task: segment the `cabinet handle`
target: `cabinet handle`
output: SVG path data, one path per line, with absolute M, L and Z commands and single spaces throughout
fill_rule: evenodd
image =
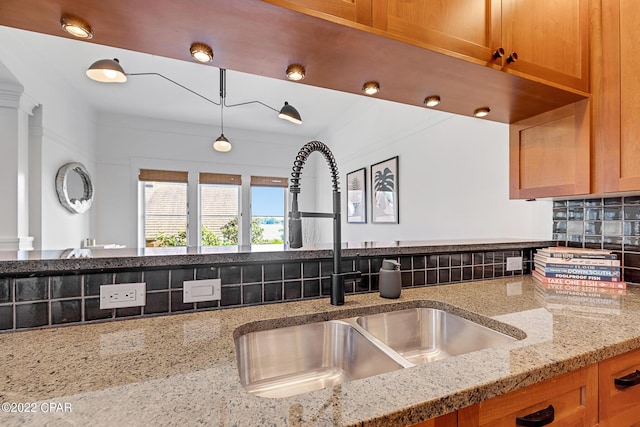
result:
M 508 62 L 506 63 L 513 63 L 517 61 L 518 60 L 518 56 L 517 52 L 512 52 L 508 57 L 506 61 Z
M 541 427 L 551 423 L 554 421 L 554 409 L 552 405 L 549 405 L 548 407 L 537 412 L 521 417 L 516 417 L 516 425 L 526 427 Z
M 621 388 L 625 388 L 635 386 L 640 384 L 640 370 L 636 370 L 636 371 L 622 377 L 614 379 L 614 383 L 617 387 Z
M 493 59 L 498 59 L 502 58 L 505 54 L 504 48 L 500 47 L 492 54 Z

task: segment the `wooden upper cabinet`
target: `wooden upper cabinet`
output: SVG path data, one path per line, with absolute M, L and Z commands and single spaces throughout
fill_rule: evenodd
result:
M 263 1 L 297 11 L 330 20 L 332 20 L 331 17 L 337 17 L 361 24 L 366 25 L 371 25 L 371 6 L 372 0 L 263 0 Z
M 590 139 L 589 100 L 584 100 L 510 125 L 510 198 L 514 199 L 578 195 L 590 193 Z
M 627 0 L 602 0 L 602 31 L 594 31 L 594 40 L 596 44 L 594 51 L 594 75 L 592 79 L 594 103 L 594 119 L 595 179 L 596 191 L 603 192 L 636 191 L 640 190 L 640 115 L 640 80 L 638 76 L 640 61 L 636 49 L 640 42 L 640 32 L 638 28 L 640 17 L 640 2 Z
M 585 93 L 589 92 L 590 40 L 590 0 L 347 0 L 263 0 L 270 3 L 332 21 L 350 25 L 345 20 L 370 26 L 372 32 L 407 43 L 448 55 L 562 88 L 568 88 Z M 517 61 L 507 63 L 507 59 L 514 51 L 517 55 Z M 498 59 L 493 56 L 501 47 L 504 51 L 504 56 Z
M 501 44 L 500 10 L 501 5 L 499 0 L 373 0 L 372 10 L 373 16 L 373 27 L 407 42 L 422 45 L 430 49 L 483 64 L 492 62 L 492 51 Z
M 590 39 L 589 35 L 590 19 L 589 0 L 537 0 L 533 1 L 511 0 L 502 0 L 502 46 L 505 51 L 505 57 L 515 51 L 518 55 L 517 63 L 505 64 L 505 70 L 546 82 L 565 86 L 585 92 L 589 92 Z

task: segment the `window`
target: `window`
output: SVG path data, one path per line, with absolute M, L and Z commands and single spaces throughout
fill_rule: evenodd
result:
M 187 239 L 188 215 L 187 192 L 188 172 L 141 169 L 139 175 L 143 206 L 143 227 L 142 234 L 145 247 L 185 246 L 188 244 Z
M 259 177 L 251 176 L 251 244 L 280 244 L 284 243 L 285 237 L 285 199 L 286 189 L 288 185 L 286 178 L 266 177 Z
M 241 182 L 240 175 L 205 173 L 200 173 L 199 177 L 200 201 L 200 230 L 201 246 L 239 245 L 239 229 L 238 225 L 239 215 L 239 197 Z

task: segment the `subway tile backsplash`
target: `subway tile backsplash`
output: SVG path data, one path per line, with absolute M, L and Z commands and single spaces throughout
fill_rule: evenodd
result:
M 625 281 L 633 283 L 640 283 L 640 196 L 600 198 L 573 200 L 557 200 L 553 202 L 553 238 L 561 245 L 577 247 L 607 249 L 612 250 L 621 261 Z
M 241 265 L 207 265 L 161 269 L 129 269 L 80 274 L 0 277 L 0 331 L 4 331 L 120 319 L 275 303 L 305 299 L 326 298 L 330 293 L 331 259 L 290 262 L 249 263 Z M 515 275 L 530 274 L 533 249 L 507 251 L 403 255 L 398 257 L 360 257 L 356 267 L 356 258 L 343 258 L 343 272 L 358 269 L 363 273 L 360 280 L 346 282 L 346 294 L 377 292 L 379 272 L 383 258 L 392 258 L 400 263 L 403 288 L 435 285 Z M 100 286 L 105 284 L 146 282 L 146 306 L 103 310 L 99 303 Z M 183 303 L 183 281 L 194 280 L 221 279 L 221 301 Z M 506 272 L 506 257 L 523 256 L 523 270 Z

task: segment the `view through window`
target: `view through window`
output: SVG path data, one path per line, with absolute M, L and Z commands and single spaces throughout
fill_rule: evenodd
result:
M 144 243 L 146 247 L 187 246 L 188 209 L 187 200 L 187 172 L 147 170 L 141 170 L 139 178 L 144 202 Z
M 284 233 L 285 227 L 285 196 L 287 185 L 287 178 L 259 177 L 251 177 L 251 206 L 252 244 L 280 244 L 284 243 L 285 237 Z
M 211 184 L 200 184 L 200 198 L 201 246 L 210 246 L 237 245 L 239 236 L 238 229 L 239 185 Z

